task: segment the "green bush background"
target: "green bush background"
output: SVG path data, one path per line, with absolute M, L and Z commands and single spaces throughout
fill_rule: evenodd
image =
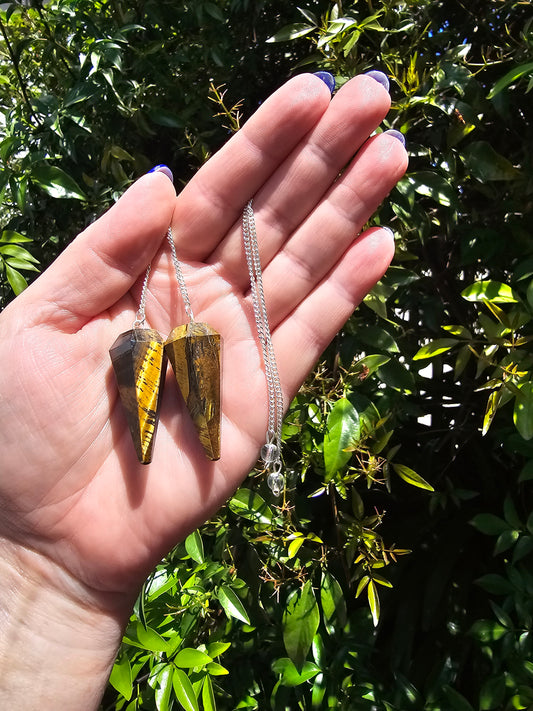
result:
M 132 180 L 160 161 L 171 166 L 179 187 L 238 125 L 237 102 L 245 119 L 272 90 L 294 73 L 328 69 L 339 85 L 355 74 L 379 67 L 390 76 L 393 106 L 383 126 L 405 132 L 410 154 L 410 170 L 373 220 L 394 228 L 398 245 L 394 264 L 335 339 L 292 404 L 284 428 L 288 488 L 282 502 L 272 499 L 259 472 L 253 473 L 218 516 L 177 546 L 150 576 L 135 607 L 101 709 L 293 709 L 476 710 L 533 708 L 533 603 L 531 483 L 533 476 L 533 239 L 533 101 L 533 13 L 530 1 L 482 0 L 339 2 L 307 0 L 297 7 L 282 0 L 117 1 L 61 0 L 52 3 L 10 4 L 0 12 L 0 198 L 0 297 L 4 304 L 25 287 L 83 227 L 115 200 Z

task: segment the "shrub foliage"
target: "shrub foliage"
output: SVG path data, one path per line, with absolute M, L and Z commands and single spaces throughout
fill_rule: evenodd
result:
M 519 709 L 533 708 L 533 604 L 531 482 L 533 475 L 533 244 L 531 237 L 533 201 L 533 37 L 531 3 L 518 0 L 306 1 L 299 9 L 280 0 L 215 0 L 190 3 L 62 0 L 28 7 L 13 3 L 0 12 L 0 144 L 1 172 L 0 291 L 4 302 L 23 289 L 80 228 L 109 204 L 133 178 L 157 162 L 169 163 L 183 182 L 239 123 L 238 101 L 245 116 L 290 72 L 328 69 L 340 85 L 355 74 L 379 67 L 390 76 L 393 106 L 383 126 L 405 132 L 411 159 L 409 171 L 373 220 L 394 227 L 398 241 L 394 264 L 338 335 L 290 407 L 284 426 L 287 489 L 281 501 L 271 498 L 260 472 L 254 472 L 217 516 L 175 548 L 147 580 L 132 615 L 103 703 L 102 709 L 376 709 L 409 711 Z

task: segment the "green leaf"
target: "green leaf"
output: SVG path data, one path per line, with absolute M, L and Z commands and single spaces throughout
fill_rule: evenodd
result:
M 443 688 L 447 699 L 449 703 L 448 711 L 474 711 L 473 707 L 470 704 L 464 697 L 448 685 L 444 685 Z
M 39 264 L 39 262 L 29 251 L 22 247 L 17 244 L 7 244 L 4 246 L 0 247 L 0 254 L 4 255 L 28 262 L 31 262 L 35 264 Z
M 491 144 L 486 141 L 478 141 L 470 144 L 463 152 L 463 158 L 466 167 L 473 176 L 483 183 L 494 181 L 507 181 L 517 179 L 522 174 L 505 157 L 495 151 Z
M 268 43 L 282 42 L 296 39 L 297 38 L 305 36 L 315 29 L 313 25 L 302 23 L 292 23 L 294 24 L 287 25 L 265 41 Z
M 441 329 L 445 330 L 453 335 L 464 339 L 468 339 L 468 340 L 472 339 L 472 335 L 471 331 L 467 328 L 461 325 L 444 325 Z
M 200 711 L 198 701 L 192 685 L 186 673 L 180 669 L 174 669 L 172 680 L 175 693 L 179 702 L 186 711 Z
M 528 63 L 517 66 L 512 69 L 497 81 L 487 96 L 488 99 L 492 99 L 505 88 L 514 83 L 524 75 L 528 75 L 533 73 L 533 62 Z
M 483 643 L 500 640 L 509 630 L 493 620 L 482 619 L 476 621 L 472 626 L 469 633 L 476 639 Z
M 413 360 L 420 360 L 434 357 L 449 350 L 455 346 L 460 344 L 458 340 L 449 338 L 444 338 L 440 339 L 437 339 L 421 347 L 413 357 Z
M 23 243 L 32 242 L 33 240 L 15 231 L 11 230 L 4 230 L 0 236 L 0 243 Z
M 429 171 L 420 171 L 409 175 L 404 180 L 413 188 L 415 192 L 423 196 L 428 197 L 437 203 L 446 207 L 454 205 L 457 201 L 457 192 L 448 181 L 441 175 L 435 172 Z
M 207 675 L 204 679 L 202 689 L 202 702 L 204 711 L 216 711 L 216 703 L 211 678 Z
M 203 542 L 201 534 L 199 530 L 196 530 L 188 536 L 185 541 L 185 547 L 187 552 L 192 559 L 199 564 L 204 563 L 204 551 Z
M 533 438 L 533 382 L 529 381 L 519 385 L 520 394 L 516 396 L 515 401 L 513 416 L 514 423 L 521 436 L 526 440 Z
M 487 574 L 477 579 L 476 583 L 486 591 L 493 594 L 508 594 L 514 591 L 514 587 L 507 579 L 500 575 L 496 574 Z
M 392 466 L 397 474 L 405 481 L 410 484 L 417 487 L 431 491 L 434 491 L 434 488 L 418 474 L 413 470 L 407 466 L 402 464 L 397 464 L 393 462 Z
M 74 179 L 59 167 L 47 165 L 33 167 L 31 175 L 32 181 L 46 192 L 52 197 L 57 198 L 69 198 L 81 200 L 87 200 L 86 196 Z
M 5 266 L 7 279 L 15 295 L 19 294 L 28 286 L 26 279 L 17 270 L 6 264 Z
M 201 667 L 213 661 L 212 658 L 205 653 L 197 649 L 191 648 L 185 648 L 180 650 L 174 659 L 174 663 L 179 667 L 184 668 L 190 668 Z
M 231 642 L 216 642 L 212 642 L 207 645 L 207 652 L 212 659 L 221 655 L 231 647 Z
M 380 615 L 380 603 L 378 591 L 376 586 L 373 580 L 370 580 L 368 584 L 367 589 L 368 601 L 374 625 L 375 627 L 378 624 Z
M 221 586 L 217 593 L 217 597 L 221 605 L 229 618 L 233 617 L 247 624 L 250 624 L 250 619 L 241 601 L 234 591 L 229 586 Z
M 272 668 L 275 673 L 281 676 L 281 685 L 289 687 L 295 687 L 315 677 L 322 670 L 315 664 L 308 661 L 303 664 L 301 671 L 298 671 L 292 660 L 288 658 L 279 658 L 272 663 Z
M 155 695 L 156 707 L 158 711 L 169 711 L 170 707 L 170 702 L 173 684 L 173 668 L 171 664 L 166 664 L 161 670 L 157 676 L 154 691 L 155 689 Z
M 288 655 L 298 669 L 302 669 L 320 621 L 320 615 L 311 582 L 309 580 L 301 590 L 296 591 L 289 599 L 282 617 L 283 637 L 284 644 Z
M 399 346 L 389 332 L 384 329 L 374 325 L 363 325 L 357 328 L 357 338 L 364 343 L 374 348 L 385 350 L 391 353 L 399 353 Z
M 110 684 L 127 700 L 130 700 L 133 692 L 133 683 L 131 666 L 128 655 L 124 652 L 121 652 L 118 657 L 113 666 L 109 680 Z
M 511 287 L 498 281 L 494 281 L 490 278 L 483 281 L 478 281 L 462 290 L 461 296 L 468 301 L 491 301 L 497 304 L 512 304 L 520 301 L 520 297 L 516 293 Z
M 324 439 L 324 459 L 327 482 L 351 459 L 351 452 L 344 451 L 347 447 L 358 440 L 360 432 L 360 422 L 358 412 L 347 398 L 341 398 L 334 405 L 327 419 L 327 432 Z
M 221 676 L 229 674 L 229 672 L 226 668 L 219 664 L 215 662 L 211 662 L 206 665 L 205 670 L 212 676 Z
M 320 598 L 324 621 L 326 629 L 330 635 L 334 634 L 339 628 L 343 628 L 346 623 L 347 617 L 347 610 L 343 592 L 340 585 L 334 576 L 327 572 L 323 572 L 321 577 Z
M 494 555 L 497 555 L 511 548 L 518 539 L 520 535 L 520 532 L 516 530 L 507 530 L 502 533 L 498 538 L 495 545 L 494 551 Z
M 501 708 L 505 697 L 506 685 L 505 674 L 500 674 L 495 677 L 488 679 L 483 685 L 480 692 L 479 711 L 490 711 Z
M 258 494 L 246 488 L 239 488 L 228 504 L 229 509 L 237 515 L 256 523 L 266 525 L 271 524 L 274 516 L 271 509 L 262 497 Z
M 150 627 L 145 627 L 139 622 L 135 622 L 129 624 L 126 630 L 124 640 L 131 645 L 154 652 L 168 652 L 168 641 L 159 635 L 155 630 Z
M 355 376 L 356 376 L 362 381 L 374 373 L 376 370 L 390 361 L 390 357 L 379 354 L 370 354 L 360 359 L 352 366 L 351 370 Z
M 498 535 L 510 528 L 508 524 L 502 519 L 495 515 L 488 513 L 477 514 L 472 520 L 471 524 L 482 533 L 489 535 Z

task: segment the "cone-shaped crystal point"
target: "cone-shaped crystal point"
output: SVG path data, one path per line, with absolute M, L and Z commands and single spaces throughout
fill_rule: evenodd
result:
M 206 324 L 194 322 L 175 328 L 171 333 L 165 343 L 165 351 L 173 367 L 179 387 L 189 412 L 198 432 L 201 443 L 208 458 L 216 461 L 220 456 L 220 335 Z
M 122 401 L 138 458 L 143 465 L 151 462 L 153 446 L 157 429 L 167 361 L 162 338 L 158 332 L 152 329 L 133 329 L 120 335 L 109 350 L 118 386 L 120 397 Z

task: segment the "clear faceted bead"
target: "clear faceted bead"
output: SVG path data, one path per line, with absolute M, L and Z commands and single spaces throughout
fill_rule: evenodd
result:
M 279 496 L 284 487 L 285 482 L 283 475 L 278 472 L 273 472 L 268 475 L 267 479 L 267 483 L 272 492 L 275 496 Z
M 280 453 L 278 448 L 275 444 L 267 442 L 261 449 L 261 458 L 266 465 L 276 462 L 279 458 Z

